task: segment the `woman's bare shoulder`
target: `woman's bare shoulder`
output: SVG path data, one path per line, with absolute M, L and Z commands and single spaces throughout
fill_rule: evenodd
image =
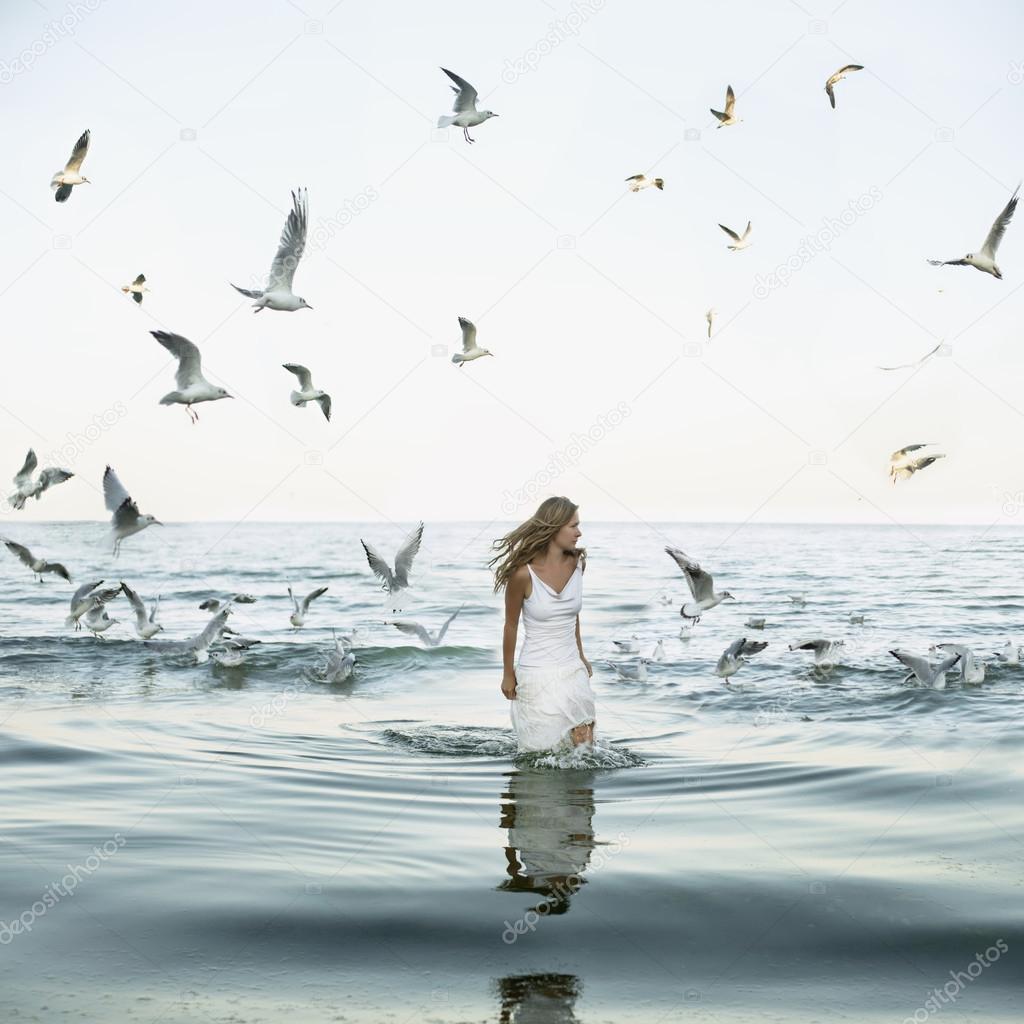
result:
M 527 565 L 524 564 L 519 566 L 513 571 L 509 577 L 507 586 L 517 592 L 525 593 L 530 583 L 530 574 Z

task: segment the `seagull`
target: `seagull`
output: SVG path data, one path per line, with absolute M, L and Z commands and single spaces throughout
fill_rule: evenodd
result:
M 396 554 L 394 570 L 373 547 L 361 539 L 360 540 L 366 554 L 369 566 L 375 575 L 384 582 L 382 588 L 393 598 L 397 592 L 409 586 L 408 576 L 411 569 L 413 560 L 419 550 L 425 525 L 421 521 L 416 528 L 406 537 Z
M 288 593 L 294 608 L 289 620 L 291 624 L 296 630 L 302 627 L 305 621 L 305 617 L 308 613 L 310 604 L 327 592 L 328 586 L 317 588 L 300 601 L 295 598 L 290 584 L 288 588 Z
M 257 599 L 253 596 L 248 594 L 243 593 L 227 596 L 221 599 L 208 599 L 204 601 L 198 606 L 200 610 L 216 612 L 224 606 L 227 606 L 235 603 L 240 604 L 255 604 Z
M 82 585 L 73 594 L 70 601 L 70 613 L 64 622 L 67 628 L 73 627 L 77 630 L 81 629 L 80 619 L 89 611 L 116 598 L 121 592 L 121 588 L 108 588 L 104 590 L 98 589 L 104 581 L 100 580 L 95 582 Z
M 802 593 L 798 595 L 788 595 L 789 601 L 797 607 L 802 607 L 806 605 L 806 599 Z
M 105 470 L 103 481 L 103 488 L 106 508 L 113 513 L 112 526 L 113 554 L 117 556 L 124 539 L 143 530 L 152 524 L 165 525 L 150 514 L 140 514 L 137 504 L 129 495 L 113 469 L 108 465 Z
M 639 636 L 633 633 L 630 638 L 625 640 L 613 640 L 620 653 L 637 653 L 639 650 Z
M 654 187 L 662 191 L 664 187 L 664 183 L 662 178 L 648 178 L 643 174 L 637 174 L 625 179 L 630 191 L 637 192 L 645 188 Z
M 747 628 L 762 630 L 765 628 L 766 621 L 766 617 L 751 617 L 746 620 L 745 624 Z
M 664 661 L 666 657 L 663 640 L 659 639 L 656 644 L 649 658 L 650 661 L 660 662 Z
M 454 125 L 463 129 L 464 138 L 471 144 L 475 141 L 469 134 L 468 129 L 481 124 L 488 119 L 498 115 L 488 110 L 477 111 L 476 106 L 478 95 L 476 89 L 463 79 L 445 68 L 440 69 L 455 83 L 451 87 L 456 94 L 453 107 L 453 116 L 443 115 L 438 119 L 437 128 L 444 128 Z
M 944 454 L 939 453 L 932 455 L 912 458 L 908 457 L 910 453 L 928 447 L 929 443 L 909 445 L 897 450 L 890 455 L 890 475 L 894 485 L 899 480 L 908 479 L 915 473 L 930 466 L 939 459 L 944 458 Z
M 613 666 L 619 678 L 644 682 L 648 680 L 647 666 L 650 662 L 649 658 L 641 657 L 631 664 L 614 664 Z
M 726 94 L 725 111 L 723 112 L 710 108 L 711 113 L 721 122 L 715 127 L 718 128 L 735 124 L 742 120 L 735 117 L 734 113 L 735 107 L 735 94 L 731 85 L 728 85 Z
M 224 650 L 210 651 L 210 659 L 216 664 L 225 668 L 238 668 L 244 664 L 246 653 L 255 645 L 262 641 L 247 639 L 236 634 L 229 627 L 225 626 L 222 631 L 223 634 L 235 634 L 233 635 L 223 635 L 220 643 Z
M 712 336 L 713 322 L 716 315 L 716 310 L 710 307 L 706 312 L 705 317 L 707 324 L 707 336 L 710 341 Z
M 913 368 L 922 364 L 928 359 L 937 353 L 943 346 L 944 342 L 940 342 L 935 347 L 915 362 L 893 366 L 879 366 L 878 369 L 885 371 L 892 371 L 909 368 Z
M 209 659 L 209 648 L 216 642 L 220 640 L 225 630 L 227 619 L 231 610 L 228 606 L 214 615 L 204 629 L 194 638 L 186 642 L 185 647 L 194 655 L 196 663 L 203 663 Z
M 127 294 L 130 294 L 137 304 L 141 304 L 143 300 L 143 293 L 150 291 L 145 285 L 146 278 L 143 274 L 139 274 L 133 282 L 127 285 L 122 286 L 121 291 Z
M 316 673 L 321 680 L 331 683 L 340 683 L 345 681 L 353 674 L 355 663 L 355 654 L 345 650 L 343 644 L 339 644 L 337 635 L 332 629 L 332 634 L 334 638 L 334 650 L 328 653 L 324 666 L 316 670 Z
M 122 581 L 121 589 L 131 605 L 136 618 L 135 630 L 138 635 L 144 641 L 149 640 L 165 628 L 157 622 L 160 600 L 159 595 L 148 613 L 145 604 L 135 591 Z
M 888 652 L 912 671 L 902 681 L 906 683 L 913 679 L 925 686 L 941 690 L 946 688 L 946 672 L 951 668 L 961 659 L 961 655 L 957 653 L 937 663 L 930 663 L 926 658 L 898 650 Z
M 748 657 L 763 651 L 767 646 L 767 642 L 761 641 L 749 641 L 744 638 L 739 638 L 729 645 L 719 658 L 714 670 L 715 674 L 721 678 L 728 680 L 730 676 L 736 673 L 748 659 Z
M 849 64 L 842 67 L 828 78 L 825 86 L 825 90 L 829 98 L 830 104 L 834 110 L 836 106 L 833 86 L 845 78 L 848 73 L 862 70 L 864 66 L 853 64 Z
M 192 408 L 193 404 L 233 397 L 223 388 L 212 385 L 203 376 L 201 368 L 201 356 L 198 348 L 187 339 L 179 335 L 161 331 L 151 331 L 152 336 L 179 361 L 175 379 L 178 390 L 172 391 L 159 400 L 162 405 L 184 404 L 194 425 L 198 420 L 198 414 Z
M 741 251 L 750 246 L 752 242 L 748 240 L 751 233 L 751 222 L 748 221 L 746 228 L 742 236 L 738 235 L 735 231 L 722 224 L 717 225 L 734 240 L 735 244 L 730 244 L 726 247 L 732 251 Z
M 310 371 L 304 366 L 297 364 L 282 364 L 283 368 L 296 376 L 301 390 L 291 392 L 290 397 L 291 404 L 298 407 L 305 407 L 308 402 L 314 401 L 318 403 L 327 421 L 330 421 L 331 411 L 331 398 L 329 394 L 314 387 Z
M 996 656 L 1002 664 L 1013 666 L 1020 666 L 1020 652 L 1018 646 L 1008 639 L 1001 651 L 996 653 Z
M 985 663 L 976 659 L 972 650 L 966 646 L 947 643 L 937 644 L 934 650 L 947 651 L 951 654 L 957 654 L 961 656 L 960 669 L 960 679 L 962 684 L 975 685 L 984 682 L 987 667 Z
M 100 635 L 120 620 L 116 618 L 110 618 L 103 604 L 96 604 L 86 612 L 83 618 L 84 624 L 96 636 L 100 639 L 105 639 Z
M 4 542 L 9 551 L 14 555 L 38 577 L 38 582 L 43 583 L 42 574 L 47 573 L 52 573 L 71 583 L 71 577 L 67 569 L 61 563 L 52 563 L 33 555 L 29 549 L 13 541 L 5 540 Z
M 682 604 L 680 615 L 687 619 L 692 619 L 695 624 L 704 612 L 716 606 L 726 599 L 733 600 L 733 595 L 726 591 L 716 595 L 713 588 L 713 577 L 679 549 L 666 546 L 665 550 L 673 559 L 682 571 L 691 592 L 694 601 Z
M 818 638 L 788 645 L 789 651 L 807 650 L 814 652 L 814 667 L 819 668 L 830 668 L 837 664 L 839 651 L 844 645 L 844 641 Z
M 71 194 L 73 186 L 85 183 L 91 183 L 88 179 L 80 174 L 81 166 L 88 151 L 90 140 L 90 131 L 86 130 L 79 138 L 63 170 L 59 170 L 53 174 L 50 186 L 55 193 L 55 200 L 61 203 L 66 202 Z
M 52 486 L 66 481 L 74 476 L 72 472 L 58 468 L 44 468 L 33 482 L 32 476 L 38 465 L 37 457 L 33 449 L 29 449 L 22 467 L 13 479 L 16 489 L 8 498 L 9 505 L 15 510 L 22 510 L 28 497 L 35 497 L 37 501 L 43 492 Z
M 691 640 L 695 623 L 693 619 L 685 622 L 680 626 L 680 630 L 678 636 L 680 640 L 686 641 Z
M 865 615 L 862 613 L 850 613 L 849 618 L 850 624 L 857 625 L 863 625 L 865 622 Z
M 305 248 L 308 222 L 307 190 L 300 188 L 297 193 L 292 191 L 293 207 L 287 218 L 268 277 L 266 287 L 262 290 L 247 290 L 231 284 L 239 292 L 254 299 L 255 313 L 266 308 L 284 311 L 293 311 L 303 308 L 312 308 L 306 301 L 292 292 L 294 274 Z
M 1020 186 L 1019 184 L 1010 199 L 993 224 L 979 254 L 969 253 L 960 259 L 946 261 L 929 259 L 927 262 L 934 266 L 951 265 L 968 265 L 1002 280 L 1002 274 L 995 261 L 996 252 L 1016 208 Z
M 460 606 L 460 608 L 450 615 L 440 628 L 435 632 L 431 632 L 417 622 L 401 620 L 397 620 L 386 623 L 392 625 L 405 634 L 418 636 L 426 648 L 431 648 L 440 646 L 451 623 L 459 613 L 464 606 Z
M 486 349 L 479 347 L 476 342 L 476 327 L 472 322 L 460 316 L 458 320 L 462 331 L 462 352 L 453 354 L 451 361 L 463 367 L 465 363 L 493 353 Z

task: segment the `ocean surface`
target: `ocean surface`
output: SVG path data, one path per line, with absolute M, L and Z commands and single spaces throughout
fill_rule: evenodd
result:
M 891 647 L 926 653 L 931 642 L 961 641 L 989 660 L 1008 638 L 1024 643 L 1024 532 L 1016 529 L 582 523 L 588 557 L 581 628 L 598 702 L 598 748 L 581 758 L 517 759 L 500 684 L 501 605 L 484 564 L 498 524 L 429 523 L 402 614 L 434 628 L 462 604 L 443 646 L 430 651 L 384 622 L 391 609 L 364 562 L 360 536 L 390 554 L 412 524 L 174 524 L 129 538 L 115 563 L 102 524 L 26 524 L 8 516 L 3 534 L 68 565 L 76 579 L 125 580 L 147 600 L 162 595 L 163 639 L 189 638 L 204 626 L 203 598 L 244 590 L 259 599 L 232 615 L 232 627 L 263 642 L 234 670 L 151 649 L 135 639 L 123 597 L 108 608 L 120 620 L 102 640 L 64 627 L 71 586 L 50 576 L 42 585 L 0 548 L 0 1010 L 3 1020 L 117 1022 L 461 1022 L 1020 1021 L 1024 990 L 1024 668 L 992 664 L 984 685 L 930 690 L 905 685 Z M 681 546 L 738 598 L 707 613 L 688 640 L 679 639 L 684 582 L 663 547 Z M 339 686 L 316 682 L 308 672 L 331 647 L 331 628 L 356 631 L 356 676 Z M 662 638 L 666 655 L 641 683 L 617 678 L 615 640 L 637 635 L 644 655 Z M 817 635 L 846 640 L 842 666 L 820 674 L 787 644 Z M 770 643 L 726 685 L 711 672 L 725 645 L 744 634 Z M 299 593 L 329 585 L 300 632 L 289 627 L 288 583 Z M 767 617 L 763 632 L 743 626 L 749 616 Z

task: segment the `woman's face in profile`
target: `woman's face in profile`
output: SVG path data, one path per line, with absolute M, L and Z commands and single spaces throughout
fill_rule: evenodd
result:
M 556 542 L 563 550 L 570 551 L 575 549 L 582 534 L 582 532 L 579 526 L 580 521 L 578 513 L 574 513 L 570 521 L 560 529 L 555 538 Z

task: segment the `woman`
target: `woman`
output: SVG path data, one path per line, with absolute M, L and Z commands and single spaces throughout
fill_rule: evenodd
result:
M 495 570 L 495 592 L 505 588 L 505 610 L 502 693 L 511 703 L 511 718 L 521 751 L 544 751 L 594 742 L 595 732 L 595 702 L 589 680 L 593 669 L 583 652 L 578 616 L 582 605 L 582 575 L 585 564 L 585 549 L 575 547 L 580 537 L 578 506 L 565 497 L 551 497 L 542 502 L 534 516 L 492 545 L 498 552 L 488 565 Z M 525 629 L 524 643 L 513 668 L 520 615 Z

